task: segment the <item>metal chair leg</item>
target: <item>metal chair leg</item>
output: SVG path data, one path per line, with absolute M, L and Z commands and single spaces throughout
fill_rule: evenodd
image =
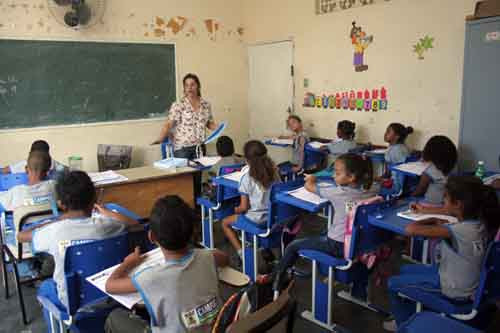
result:
M 5 293 L 5 299 L 8 299 L 9 297 L 9 293 L 8 276 L 7 265 L 5 257 L 4 248 L 3 244 L 0 249 L 0 252 L 2 264 L 2 270 L 3 282 Z
M 18 296 L 22 313 L 22 317 L 24 325 L 28 325 L 28 323 L 26 311 L 23 294 L 22 292 L 19 274 L 18 270 L 17 263 L 13 262 L 14 273 L 15 277 L 15 282 L 18 294 Z

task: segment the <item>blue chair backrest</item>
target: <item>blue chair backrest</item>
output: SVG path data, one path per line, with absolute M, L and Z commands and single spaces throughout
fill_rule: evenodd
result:
M 103 206 L 107 209 L 118 213 L 128 217 L 135 220 L 140 221 L 142 220 L 140 216 L 133 212 L 119 205 L 112 203 L 107 203 Z
M 277 193 L 283 192 L 290 191 L 298 188 L 304 185 L 304 178 L 299 178 L 288 182 L 276 183 L 271 186 L 270 198 L 270 202 L 268 210 L 268 216 L 267 227 L 270 228 L 276 223 L 286 221 L 297 216 L 301 211 L 301 209 L 290 205 L 285 205 L 277 202 L 276 197 Z
M 26 173 L 14 173 L 12 174 L 4 174 L 0 175 L 0 191 L 7 191 L 11 188 L 17 185 L 26 184 L 28 183 L 28 177 Z
M 328 153 L 326 152 L 310 151 L 312 150 L 305 149 L 304 154 L 304 169 L 307 170 L 311 168 L 316 167 L 322 166 L 325 162 L 328 155 Z
M 230 189 L 223 186 L 217 186 L 216 192 L 216 196 L 217 202 L 220 202 L 240 196 L 238 189 Z M 226 165 L 220 167 L 218 171 L 218 176 L 223 176 L 241 170 L 245 165 L 243 162 L 238 164 Z
M 75 314 L 78 309 L 106 295 L 85 280 L 86 278 L 103 270 L 118 264 L 129 254 L 128 235 L 126 233 L 110 238 L 71 246 L 66 249 L 65 262 L 64 268 L 65 272 L 68 296 L 69 306 L 68 310 L 70 315 Z
M 371 225 L 368 220 L 368 215 L 377 213 L 390 206 L 391 202 L 383 201 L 385 202 L 359 206 L 356 211 L 355 220 L 353 226 L 350 250 L 349 255 L 349 259 L 353 259 L 362 254 L 375 250 L 380 246 L 386 243 L 393 238 L 393 233 Z
M 480 284 L 475 295 L 474 308 L 478 308 L 482 304 L 500 300 L 500 241 L 494 241 L 496 242 L 491 242 L 487 250 L 480 276 Z

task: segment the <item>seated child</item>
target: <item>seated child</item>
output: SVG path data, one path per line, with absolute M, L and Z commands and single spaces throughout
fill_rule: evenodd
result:
M 27 160 L 23 160 L 3 168 L 1 172 L 5 174 L 12 173 L 22 173 L 26 171 L 25 169 L 27 164 Z M 35 151 L 39 151 L 44 152 L 50 155 L 49 150 L 50 150 L 49 146 L 47 142 L 43 140 L 35 140 L 32 144 L 30 151 L 31 152 Z M 51 162 L 50 166 L 49 171 L 55 171 L 60 172 L 65 170 L 66 166 L 62 164 L 51 158 Z
M 56 222 L 39 225 L 32 229 L 19 232 L 17 237 L 20 242 L 32 242 L 32 249 L 34 253 L 48 253 L 54 257 L 55 267 L 53 278 L 43 282 L 37 293 L 50 299 L 59 307 L 65 308 L 68 304 L 64 272 L 65 252 L 66 248 L 72 245 L 116 236 L 126 230 L 128 226 L 136 225 L 138 222 L 120 214 L 107 210 L 96 204 L 96 192 L 93 184 L 87 173 L 80 171 L 73 171 L 61 175 L 55 187 L 58 205 L 63 213 Z M 49 314 L 44 309 L 44 314 L 47 324 L 50 324 Z M 95 208 L 99 214 L 92 214 Z
M 330 255 L 343 258 L 344 254 L 344 250 L 345 222 L 348 208 L 354 203 L 375 196 L 376 192 L 372 190 L 373 174 L 371 159 L 352 153 L 348 153 L 338 157 L 335 162 L 335 171 L 334 178 L 337 185 L 319 186 L 314 176 L 307 176 L 305 187 L 310 192 L 317 193 L 320 197 L 328 199 L 331 203 L 333 207 L 334 215 L 333 222 L 329 228 L 327 236 L 320 236 L 296 240 L 288 245 L 282 258 L 275 272 L 275 279 L 273 283 L 273 287 L 275 291 L 279 291 L 287 270 L 294 265 L 299 256 L 299 250 L 310 249 L 324 252 Z M 363 283 L 355 284 L 353 290 L 353 294 L 360 298 L 365 298 L 366 294 L 366 286 L 367 280 Z
M 209 174 L 212 176 L 217 176 L 219 170 L 221 166 L 230 165 L 234 164 L 239 163 L 239 160 L 235 154 L 235 150 L 233 141 L 230 137 L 226 136 L 222 136 L 217 139 L 216 146 L 217 155 L 221 157 L 221 160 L 218 162 L 210 169 Z
M 235 214 L 225 218 L 222 224 L 224 233 L 241 258 L 241 245 L 235 232 L 231 226 L 237 219 L 239 214 L 243 214 L 255 223 L 260 224 L 265 223 L 267 219 L 271 185 L 279 180 L 279 176 L 275 164 L 267 154 L 267 150 L 265 146 L 262 142 L 255 140 L 247 142 L 244 147 L 244 155 L 249 167 L 248 173 L 244 174 L 240 181 L 239 190 L 241 194 L 240 205 L 235 208 Z
M 347 120 L 344 120 L 337 123 L 337 135 L 338 139 L 333 141 L 328 145 L 328 152 L 336 157 L 343 154 L 347 153 L 358 146 L 354 140 L 355 134 L 355 123 Z
M 189 243 L 193 235 L 193 225 L 197 219 L 196 215 L 188 205 L 177 196 L 166 196 L 155 203 L 150 217 L 151 227 L 149 234 L 150 240 L 161 248 L 165 261 L 155 266 L 132 272 L 145 259 L 141 256 L 138 248 L 131 254 L 125 258 L 123 262 L 111 275 L 106 284 L 106 291 L 113 294 L 129 293 L 139 291 L 146 305 L 151 321 L 150 325 L 138 317 L 130 316 L 129 312 L 123 309 L 116 310 L 111 313 L 106 322 L 106 332 L 143 332 L 151 326 L 153 332 L 171 332 L 204 331 L 210 327 L 222 304 L 219 292 L 217 267 L 227 266 L 228 261 L 226 255 L 218 250 L 208 250 L 190 249 Z
M 444 205 L 449 213 L 458 219 L 458 223 L 450 224 L 446 221 L 435 219 L 430 219 L 411 223 L 406 228 L 406 233 L 411 236 L 418 236 L 430 238 L 441 238 L 436 258 L 437 265 L 429 266 L 421 264 L 403 266 L 400 271 L 400 275 L 390 278 L 388 282 L 389 293 L 394 320 L 385 321 L 384 326 L 386 330 L 394 331 L 414 314 L 416 307 L 412 301 L 402 298 L 397 294 L 404 288 L 416 288 L 439 292 L 452 299 L 459 300 L 470 300 L 474 295 L 476 289 L 479 285 L 480 271 L 488 242 L 493 239 L 499 227 L 500 219 L 499 202 L 493 189 L 484 185 L 478 178 L 463 176 L 450 176 L 445 186 Z
M 423 151 L 422 161 L 429 162 L 429 165 L 420 178 L 418 186 L 412 194 L 415 197 L 424 195 L 425 201 L 427 203 L 435 205 L 442 205 L 444 198 L 444 190 L 447 178 L 450 172 L 452 171 L 456 164 L 458 156 L 456 147 L 452 141 L 445 136 L 433 136 L 426 144 Z
M 280 136 L 280 138 L 285 139 L 293 139 L 293 143 L 292 147 L 293 149 L 292 160 L 288 163 L 291 163 L 291 172 L 296 173 L 303 171 L 304 166 L 305 154 L 305 145 L 309 142 L 309 138 L 303 127 L 301 118 L 296 115 L 290 115 L 287 120 L 287 128 L 293 132 L 293 136 Z M 287 162 L 280 164 L 284 166 L 288 164 Z
M 13 187 L 7 191 L 0 194 L 0 204 L 5 211 L 14 211 L 17 207 L 40 204 L 52 201 L 54 189 L 54 180 L 45 180 L 50 167 L 50 157 L 47 153 L 39 151 L 32 151 L 29 155 L 27 165 L 25 169 L 28 176 L 28 184 L 18 185 Z

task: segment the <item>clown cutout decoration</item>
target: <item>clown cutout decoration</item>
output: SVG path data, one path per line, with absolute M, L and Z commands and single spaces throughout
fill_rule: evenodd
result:
M 356 26 L 356 22 L 352 22 L 352 28 L 350 34 L 351 40 L 354 47 L 354 67 L 356 72 L 362 72 L 367 70 L 369 66 L 364 63 L 364 52 L 367 47 L 373 42 L 373 35 L 367 36 L 361 27 Z

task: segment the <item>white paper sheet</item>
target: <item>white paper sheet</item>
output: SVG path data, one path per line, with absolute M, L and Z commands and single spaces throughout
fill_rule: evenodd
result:
M 207 157 L 202 157 L 198 159 L 194 160 L 197 162 L 201 164 L 206 167 L 215 165 L 217 163 L 221 160 L 221 157 L 219 156 L 215 156 L 211 157 L 205 156 Z
M 309 146 L 316 149 L 319 149 L 323 147 L 328 145 L 327 143 L 323 143 L 315 141 L 313 142 L 308 143 Z
M 172 158 L 168 158 L 158 161 L 154 162 L 153 165 L 155 168 L 164 169 L 179 168 L 186 167 L 188 163 L 188 160 L 184 158 L 178 158 L 170 157 Z
M 249 168 L 248 166 L 244 166 L 241 171 L 237 171 L 223 176 L 222 177 L 226 179 L 235 181 L 239 183 L 244 174 L 248 172 Z
M 106 282 L 113 272 L 119 265 L 116 265 L 86 278 L 87 281 L 103 292 L 111 297 L 124 306 L 130 309 L 136 304 L 143 300 L 138 292 L 126 294 L 111 294 L 106 292 L 105 289 Z M 143 255 L 147 258 L 137 267 L 130 272 L 128 276 L 132 276 L 137 272 L 149 267 L 151 267 L 164 262 L 165 258 L 159 247 Z M 227 281 L 230 285 L 234 282 L 239 285 L 243 285 L 245 282 L 248 283 L 248 278 L 243 274 L 229 267 L 218 268 L 221 282 L 226 280 L 223 279 L 229 279 L 233 281 Z
M 93 173 L 88 173 L 88 174 L 92 181 L 95 185 L 100 185 L 113 183 L 126 181 L 129 179 L 128 178 L 119 174 L 114 171 L 110 170 L 106 171 Z
M 293 145 L 293 139 L 284 139 L 275 138 L 271 139 L 271 142 L 275 144 L 288 145 Z
M 458 221 L 455 217 L 446 215 L 436 214 L 422 214 L 416 213 L 410 210 L 409 210 L 397 213 L 397 216 L 402 217 L 402 218 L 414 221 L 418 221 L 431 218 L 435 218 L 443 220 L 447 220 L 450 223 L 457 223 Z
M 387 148 L 382 148 L 384 149 L 375 149 L 367 152 L 367 153 L 376 154 L 385 154 L 387 152 Z
M 429 164 L 430 163 L 422 162 L 409 162 L 411 163 L 407 163 L 396 166 L 394 169 L 398 170 L 412 174 L 419 176 L 421 176 L 426 169 L 428 168 Z
M 302 187 L 295 190 L 289 191 L 288 194 L 304 201 L 312 203 L 316 205 L 318 205 L 328 201 L 327 199 L 322 198 L 316 194 L 311 192 L 310 192 L 303 187 Z
M 497 175 L 494 175 L 484 178 L 483 182 L 487 185 L 491 185 L 495 180 L 500 179 L 500 174 L 495 174 Z

